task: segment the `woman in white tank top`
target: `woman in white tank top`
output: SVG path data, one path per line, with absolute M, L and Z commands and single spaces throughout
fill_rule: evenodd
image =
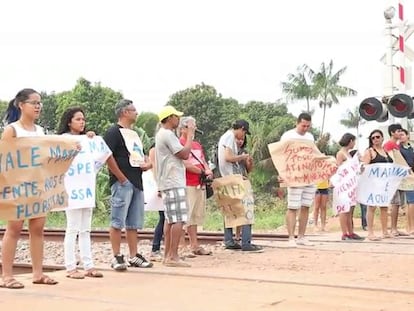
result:
M 40 136 L 44 135 L 43 128 L 34 123 L 39 118 L 42 106 L 40 94 L 32 89 L 22 89 L 9 104 L 6 118 L 9 124 L 5 128 L 3 133 L 0 139 L 11 139 L 17 137 L 25 137 Z M 13 272 L 13 263 L 15 256 L 18 239 L 23 226 L 24 220 L 8 221 L 6 231 L 2 243 L 2 282 L 0 282 L 0 287 L 17 289 L 25 287 L 22 283 L 14 279 Z M 46 217 L 42 217 L 29 219 L 28 224 L 30 235 L 30 242 L 33 277 L 33 284 L 41 284 L 54 285 L 58 282 L 43 274 L 43 233 Z

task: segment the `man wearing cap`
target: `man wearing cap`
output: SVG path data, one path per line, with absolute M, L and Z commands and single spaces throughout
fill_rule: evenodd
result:
M 225 176 L 236 174 L 242 174 L 242 169 L 239 164 L 239 162 L 249 160 L 251 155 L 245 153 L 238 155 L 237 140 L 244 140 L 246 134 L 250 135 L 249 128 L 249 123 L 245 120 L 238 120 L 232 124 L 232 128 L 222 135 L 218 144 L 218 160 L 220 175 Z M 242 249 L 243 251 L 258 252 L 263 251 L 260 246 L 252 244 L 251 241 L 252 233 L 250 224 L 242 225 L 242 245 L 238 244 L 233 237 L 233 228 L 224 228 L 225 249 L 236 250 Z
M 187 232 L 189 236 L 191 250 L 194 255 L 211 255 L 211 252 L 205 249 L 198 244 L 197 235 L 197 226 L 203 225 L 205 219 L 206 201 L 206 190 L 202 180 L 202 175 L 212 179 L 213 175 L 206 161 L 203 149 L 200 143 L 194 140 L 192 143 L 190 156 L 184 163 L 186 170 L 186 180 L 188 204 L 188 211 Z M 188 130 L 187 125 L 190 121 L 195 123 L 195 119 L 190 116 L 188 117 L 181 117 L 179 127 L 181 135 L 179 140 L 182 145 L 185 145 L 188 139 Z
M 142 180 L 142 172 L 152 167 L 144 155 L 142 143 L 137 133 L 132 129 L 138 115 L 137 111 L 131 100 L 123 99 L 116 104 L 115 111 L 118 122 L 109 128 L 104 135 L 104 140 L 111 150 L 113 154 L 116 164 L 109 166 L 110 175 L 111 195 L 110 203 L 111 207 L 111 218 L 110 239 L 114 256 L 110 266 L 117 271 L 127 270 L 127 265 L 133 267 L 148 268 L 154 265 L 138 253 L 137 246 L 138 240 L 137 233 L 137 229 L 142 229 L 144 221 L 144 202 Z M 121 229 L 126 228 L 126 234 L 129 250 L 129 258 L 128 265 L 120 251 L 121 239 Z
M 187 140 L 183 146 L 173 131 L 178 128 L 180 117 L 184 114 L 171 106 L 165 106 L 158 114 L 161 125 L 155 137 L 155 149 L 157 184 L 162 196 L 165 210 L 164 240 L 165 244 L 164 265 L 175 267 L 189 267 L 190 265 L 180 259 L 178 252 L 179 243 L 182 234 L 183 226 L 187 221 L 188 205 L 187 200 L 186 185 L 185 166 L 183 160 L 187 160 L 190 154 L 195 130 L 195 125 L 193 120 L 187 121 Z

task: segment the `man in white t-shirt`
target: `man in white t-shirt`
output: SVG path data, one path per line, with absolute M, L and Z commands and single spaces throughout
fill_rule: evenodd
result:
M 286 216 L 287 228 L 289 237 L 289 241 L 288 243 L 289 247 L 295 247 L 298 245 L 304 245 L 309 246 L 314 245 L 304 237 L 308 220 L 310 206 L 312 205 L 315 194 L 316 188 L 314 184 L 298 187 L 288 187 L 288 207 Z M 314 138 L 312 134 L 308 132 L 311 126 L 311 115 L 307 113 L 301 113 L 297 119 L 296 128 L 287 131 L 281 136 L 281 141 L 296 139 L 308 140 L 314 142 Z M 297 210 L 299 210 L 299 225 L 298 238 L 295 242 L 295 228 L 296 224 Z

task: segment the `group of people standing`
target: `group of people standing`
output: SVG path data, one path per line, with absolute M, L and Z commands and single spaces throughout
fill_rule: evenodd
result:
M 129 267 L 150 268 L 154 265 L 138 251 L 138 230 L 144 227 L 144 204 L 142 173 L 152 169 L 157 185 L 157 192 L 164 204 L 155 233 L 152 255 L 162 257 L 164 266 L 181 267 L 191 266 L 179 255 L 179 246 L 185 229 L 189 235 L 191 252 L 195 255 L 212 255 L 209 251 L 199 245 L 197 239 L 197 228 L 205 221 L 206 195 L 206 180 L 213 179 L 213 173 L 207 162 L 202 146 L 194 140 L 196 129 L 196 120 L 191 117 L 185 117 L 172 106 L 164 106 L 158 114 L 159 124 L 154 145 L 147 156 L 139 136 L 133 128 L 139 113 L 131 100 L 123 99 L 116 104 L 115 109 L 117 120 L 103 135 L 103 147 L 99 152 L 99 161 L 92 157 L 95 177 L 101 165 L 106 164 L 109 170 L 111 194 L 110 205 L 110 238 L 113 254 L 111 266 L 116 271 L 125 270 Z M 85 207 L 65 209 L 67 224 L 64 245 L 64 258 L 68 278 L 81 279 L 88 277 L 103 277 L 102 272 L 96 269 L 93 262 L 90 233 L 94 205 Z M 218 169 L 221 176 L 242 175 L 246 180 L 253 167 L 253 159 L 244 148 L 249 134 L 249 123 L 245 120 L 237 120 L 220 138 L 218 144 Z M 1 139 L 5 140 L 17 137 L 32 137 L 44 135 L 44 130 L 35 123 L 40 115 L 42 107 L 40 94 L 32 89 L 23 89 L 9 104 L 7 115 L 8 124 L 4 129 Z M 320 185 L 315 197 L 316 185 L 308 185 L 300 187 L 288 187 L 286 222 L 289 236 L 288 246 L 313 245 L 305 237 L 306 226 L 308 222 L 309 210 L 314 200 L 319 204 L 326 194 L 327 185 Z M 382 147 L 383 138 L 382 131 L 374 130 L 369 137 L 370 145 L 361 159 L 364 164 L 393 161 L 387 152 L 398 148 L 410 167 L 414 166 L 414 152 L 408 141 L 408 133 L 397 125 L 390 126 L 391 141 Z M 0 287 L 9 288 L 23 288 L 24 284 L 14 278 L 12 267 L 18 240 L 24 221 L 8 221 L 2 244 L 2 280 Z M 28 219 L 34 284 L 54 285 L 58 282 L 43 273 L 43 233 L 46 217 Z M 70 107 L 63 113 L 57 133 L 77 140 L 81 134 L 93 139 L 97 134 L 86 130 L 85 111 L 79 107 Z M 225 225 L 224 232 L 225 249 L 238 250 L 248 252 L 262 252 L 263 248 L 252 243 L 252 224 L 241 225 L 241 244 L 233 233 L 233 229 Z M 314 142 L 314 136 L 310 134 L 311 116 L 302 112 L 298 118 L 295 128 L 284 133 L 280 140 L 303 139 Z M 336 157 L 338 166 L 351 158 L 356 138 L 347 132 L 340 141 L 341 148 Z M 343 234 L 342 239 L 362 239 L 353 232 L 352 209 L 348 212 L 341 214 L 339 218 Z M 404 234 L 397 230 L 398 207 L 402 204 L 402 193 L 398 191 L 392 203 L 392 234 L 396 236 Z M 414 191 L 406 191 L 404 196 L 408 204 L 410 234 L 414 232 Z M 369 239 L 376 239 L 373 232 L 374 207 L 368 207 L 367 222 Z M 121 251 L 121 233 L 125 229 L 129 255 L 127 259 Z M 388 237 L 386 209 L 381 206 L 381 221 L 384 237 Z M 77 235 L 83 271 L 78 271 L 75 253 Z M 161 239 L 164 235 L 165 254 L 160 253 Z M 295 229 L 297 218 L 299 218 L 299 233 L 295 240 Z M 95 189 L 95 181 L 89 186 Z M 321 211 L 323 218 L 327 214 Z
M 390 139 L 384 143 L 384 136 L 382 131 L 378 129 L 372 131 L 369 136 L 369 146 L 362 155 L 358 155 L 355 149 L 356 139 L 355 135 L 346 132 L 339 141 L 340 149 L 336 155 L 336 163 L 339 166 L 356 155 L 359 159 L 363 169 L 364 165 L 379 163 L 392 163 L 394 160 L 392 154 L 393 150 L 399 151 L 411 170 L 414 166 L 414 152 L 409 140 L 409 134 L 407 130 L 402 128 L 400 124 L 391 124 L 388 128 L 388 132 Z M 376 206 L 368 206 L 355 202 L 355 204 L 359 204 L 361 208 L 361 221 L 362 229 L 368 231 L 367 239 L 371 241 L 378 241 L 385 238 L 414 235 L 414 191 L 410 190 L 407 191 L 397 190 L 392 199 L 390 206 L 378 206 L 380 210 L 380 219 L 382 235 L 377 237 L 374 232 L 374 222 Z M 324 231 L 326 222 L 326 203 L 328 196 L 329 181 L 325 181 L 316 185 L 314 200 L 314 223 L 317 224 L 319 213 L 321 218 L 321 230 Z M 366 238 L 361 237 L 354 232 L 353 214 L 355 206 L 351 206 L 350 210 L 339 212 L 339 221 L 342 233 L 341 239 L 345 241 L 352 240 L 363 240 Z M 400 207 L 407 204 L 407 229 L 408 233 L 397 229 L 399 212 Z M 297 189 L 290 187 L 289 194 L 294 194 Z M 298 118 L 298 126 L 295 131 L 300 134 L 300 123 Z M 389 215 L 391 216 L 390 233 L 389 231 L 388 222 Z M 288 198 L 288 206 L 294 205 Z M 308 202 L 301 202 L 306 205 Z M 309 194 L 309 198 L 313 197 Z

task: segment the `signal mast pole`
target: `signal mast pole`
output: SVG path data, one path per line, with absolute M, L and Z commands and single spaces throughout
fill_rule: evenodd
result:
M 404 30 L 405 26 L 404 15 L 404 11 L 403 0 L 399 0 L 398 8 L 399 26 L 399 41 L 400 63 L 399 70 L 400 76 L 400 87 L 399 89 L 400 93 L 405 93 L 406 89 L 405 65 L 405 45 Z M 404 129 L 408 130 L 408 117 L 401 119 L 401 124 Z
M 394 27 L 392 23 L 392 19 L 395 15 L 395 7 L 389 7 L 384 11 L 385 23 L 386 50 L 386 57 L 385 62 L 386 66 L 384 86 L 384 95 L 388 97 L 394 95 L 393 69 L 394 71 L 393 62 L 393 35 L 392 31 Z M 395 122 L 394 115 L 393 117 L 390 113 L 388 117 L 391 124 Z

